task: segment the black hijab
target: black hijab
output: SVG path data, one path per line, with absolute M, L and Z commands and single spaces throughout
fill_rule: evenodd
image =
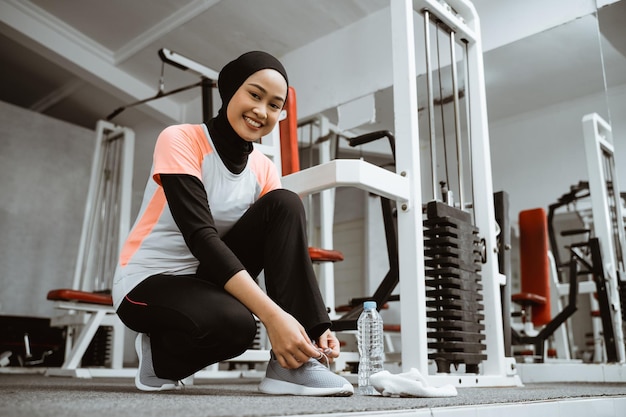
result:
M 283 66 L 276 58 L 269 54 L 261 51 L 250 51 L 225 65 L 218 75 L 218 90 L 222 101 L 222 105 L 216 117 L 209 121 L 208 128 L 219 156 L 230 171 L 236 174 L 242 172 L 246 165 L 248 156 L 253 149 L 253 145 L 239 136 L 232 127 L 227 118 L 227 107 L 233 96 L 246 79 L 256 72 L 263 69 L 274 69 L 281 74 L 289 86 L 287 74 Z

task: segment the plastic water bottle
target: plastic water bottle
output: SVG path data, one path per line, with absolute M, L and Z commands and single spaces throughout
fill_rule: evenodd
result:
M 377 310 L 377 306 L 375 301 L 367 301 L 363 304 L 364 309 L 359 318 L 357 324 L 357 335 L 358 349 L 360 357 L 358 371 L 358 383 L 357 394 L 362 395 L 377 395 L 377 391 L 370 383 L 370 376 L 375 373 L 383 370 L 384 353 L 383 336 L 383 322 L 381 317 Z

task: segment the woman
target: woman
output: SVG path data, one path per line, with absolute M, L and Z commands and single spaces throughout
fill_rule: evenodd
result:
M 180 380 L 211 364 L 238 356 L 250 346 L 256 334 L 255 315 L 265 326 L 272 348 L 266 375 L 259 388 L 263 392 L 273 394 L 312 395 L 352 395 L 353 387 L 347 380 L 333 373 L 317 361 L 326 355 L 331 360 L 339 355 L 339 343 L 330 330 L 330 323 L 309 258 L 303 206 L 297 195 L 280 187 L 280 180 L 273 162 L 253 148 L 252 142 L 273 131 L 287 97 L 288 78 L 285 69 L 277 59 L 264 52 L 254 51 L 242 55 L 225 66 L 220 73 L 218 83 L 222 106 L 217 116 L 206 125 L 177 125 L 166 128 L 157 138 L 152 169 L 138 217 L 122 250 L 113 286 L 114 303 L 120 318 L 129 328 L 139 333 L 135 345 L 140 362 L 135 382 L 139 390 L 151 391 L 177 389 Z M 256 284 L 256 276 L 263 270 L 267 294 Z

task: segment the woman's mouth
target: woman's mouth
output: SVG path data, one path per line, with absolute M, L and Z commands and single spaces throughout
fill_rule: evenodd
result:
M 263 125 L 261 123 L 246 116 L 244 116 L 244 119 L 247 123 L 248 124 L 255 128 L 259 128 Z

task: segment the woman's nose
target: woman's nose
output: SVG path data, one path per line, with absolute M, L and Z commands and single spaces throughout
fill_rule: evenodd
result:
M 259 106 L 254 108 L 253 111 L 254 114 L 261 119 L 265 119 L 267 117 L 267 113 L 263 107 Z

